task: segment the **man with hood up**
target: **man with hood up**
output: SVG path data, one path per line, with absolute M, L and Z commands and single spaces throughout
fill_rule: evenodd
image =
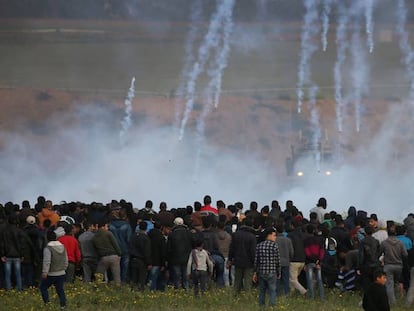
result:
M 132 229 L 129 222 L 127 217 L 126 210 L 122 208 L 116 203 L 112 202 L 111 221 L 109 225 L 109 229 L 112 233 L 116 240 L 121 250 L 121 259 L 120 264 L 121 282 L 126 284 L 128 274 L 130 259 L 129 248 L 129 244 L 132 234 Z
M 56 235 L 54 231 L 47 231 L 47 237 L 48 243 L 43 252 L 42 277 L 40 288 L 42 298 L 45 304 L 49 303 L 49 297 L 48 288 L 53 285 L 55 286 L 56 292 L 59 298 L 61 308 L 66 308 L 66 296 L 64 290 L 65 276 L 68 265 L 68 257 L 64 245 L 58 241 L 56 241 Z

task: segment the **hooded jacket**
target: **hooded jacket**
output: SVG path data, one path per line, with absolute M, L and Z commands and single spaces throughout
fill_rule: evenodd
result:
M 109 229 L 113 234 L 121 250 L 122 257 L 129 254 L 129 243 L 132 233 L 132 229 L 129 223 L 125 220 L 118 219 L 110 222 Z
M 403 258 L 407 257 L 408 255 L 407 251 L 404 246 L 402 242 L 398 240 L 396 236 L 388 236 L 390 237 L 383 242 L 382 241 L 380 248 L 381 253 L 384 253 L 384 265 L 403 265 Z
M 65 271 L 68 266 L 68 259 L 66 251 L 64 245 L 58 241 L 50 241 L 44 249 L 43 254 L 43 258 L 42 273 L 47 273 L 48 276 L 58 276 L 65 275 Z

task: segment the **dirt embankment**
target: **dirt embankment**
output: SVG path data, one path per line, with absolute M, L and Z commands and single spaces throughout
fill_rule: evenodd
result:
M 258 154 L 259 160 L 271 163 L 279 173 L 285 172 L 286 159 L 292 156 L 292 149 L 297 156 L 306 151 L 312 138 L 314 128 L 310 122 L 310 112 L 305 102 L 303 113 L 297 114 L 296 102 L 265 97 L 257 95 L 249 96 L 223 96 L 217 109 L 213 109 L 206 119 L 206 142 L 219 146 L 224 151 Z M 0 89 L 0 127 L 3 132 L 13 132 L 30 140 L 47 141 L 59 127 L 77 126 L 80 122 L 73 113 L 79 105 L 100 102 L 120 121 L 124 114 L 124 99 L 105 98 L 56 90 L 21 89 Z M 345 140 L 336 129 L 335 102 L 321 99 L 317 104 L 320 115 L 321 133 L 321 141 L 324 152 L 330 152 L 340 141 L 342 150 L 351 156 L 358 146 L 368 143 L 379 130 L 383 122 L 390 104 L 385 102 L 377 102 L 368 106 L 362 115 L 361 132 L 357 134 L 354 129 L 354 112 L 351 106 L 345 112 L 344 119 L 348 132 Z M 149 97 L 135 98 L 137 104 L 133 105 L 132 119 L 136 125 L 145 122 L 153 127 L 172 126 L 178 99 L 158 96 Z M 187 128 L 194 131 L 203 107 L 203 102 L 197 99 Z M 409 135 L 408 126 L 401 130 L 402 140 L 407 140 Z M 184 103 L 178 101 L 178 105 L 183 112 Z M 398 148 L 403 153 L 404 148 Z

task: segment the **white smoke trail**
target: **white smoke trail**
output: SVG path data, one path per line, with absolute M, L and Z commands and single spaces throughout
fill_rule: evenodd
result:
M 367 44 L 369 48 L 369 52 L 372 53 L 374 49 L 374 36 L 373 38 L 374 26 L 373 16 L 374 6 L 374 0 L 364 0 L 365 6 L 365 12 L 366 28 L 367 40 Z
M 399 37 L 399 43 L 401 51 L 403 55 L 402 62 L 406 69 L 408 77 L 410 81 L 409 102 L 410 100 L 411 105 L 414 105 L 414 52 L 409 39 L 409 33 L 406 28 L 407 20 L 407 10 L 405 0 L 398 0 L 397 7 L 397 23 L 396 30 Z
M 179 124 L 182 112 L 180 104 L 184 97 L 186 85 L 187 82 L 190 78 L 190 74 L 191 66 L 195 60 L 194 49 L 195 42 L 201 31 L 200 27 L 200 23 L 203 13 L 203 9 L 202 0 L 194 0 L 192 4 L 191 10 L 190 21 L 190 29 L 186 39 L 185 46 L 184 65 L 179 80 L 180 82 L 176 93 L 178 98 L 175 102 L 175 127 L 177 128 Z
M 353 63 L 351 77 L 352 75 L 352 88 L 353 98 L 355 109 L 355 119 L 356 131 L 359 132 L 361 123 L 361 108 L 363 96 L 367 93 L 368 88 L 367 87 L 369 79 L 368 74 L 368 64 L 365 55 L 364 49 L 362 49 L 360 27 L 356 27 L 356 28 L 352 36 L 351 51 Z M 359 22 L 355 24 L 359 26 Z
M 224 20 L 222 21 L 223 27 L 223 32 L 221 35 L 221 40 L 222 45 L 217 47 L 217 55 L 212 63 L 212 67 L 209 71 L 210 80 L 205 92 L 208 101 L 203 105 L 203 109 L 198 119 L 197 126 L 197 146 L 196 163 L 195 176 L 197 176 L 197 169 L 199 166 L 201 151 L 204 139 L 205 127 L 205 120 L 211 111 L 213 106 L 217 109 L 221 93 L 222 78 L 223 70 L 227 67 L 230 50 L 230 39 L 233 29 L 233 13 L 235 2 L 235 0 L 227 0 L 224 9 Z
M 312 147 L 314 154 L 315 162 L 318 172 L 321 168 L 321 130 L 320 125 L 319 114 L 318 109 L 316 103 L 316 96 L 318 91 L 318 87 L 316 85 L 312 85 L 309 89 L 309 102 L 311 118 L 310 122 L 312 127 Z
M 340 2 L 338 9 L 339 16 L 338 21 L 336 32 L 337 58 L 334 67 L 335 96 L 336 104 L 336 122 L 338 131 L 341 132 L 343 131 L 343 120 L 344 100 L 342 95 L 343 89 L 342 75 L 342 71 L 346 58 L 346 52 L 349 46 L 347 36 L 347 26 L 349 19 L 348 11 L 344 4 Z
M 186 104 L 183 116 L 181 123 L 179 136 L 179 140 L 183 139 L 185 128 L 189 118 L 194 105 L 195 94 L 196 90 L 196 83 L 199 76 L 203 71 L 206 64 L 209 59 L 211 49 L 217 47 L 219 40 L 219 35 L 218 35 L 223 18 L 226 11 L 225 9 L 228 2 L 233 0 L 225 0 L 220 2 L 220 3 L 210 22 L 208 31 L 204 38 L 202 43 L 198 51 L 197 61 L 194 63 L 187 82 L 186 91 Z
M 125 108 L 125 115 L 122 121 L 121 122 L 121 126 L 122 126 L 119 136 L 120 134 L 120 141 L 122 146 L 126 143 L 128 131 L 132 124 L 131 115 L 132 117 L 132 101 L 135 96 L 135 77 L 133 77 L 131 81 L 131 84 L 126 98 L 124 102 Z
M 322 45 L 323 51 L 327 51 L 328 42 L 327 37 L 329 30 L 330 16 L 332 9 L 332 5 L 335 0 L 323 0 L 322 22 Z
M 211 78 L 208 88 L 208 94 L 211 94 L 209 90 L 212 90 L 214 95 L 213 98 L 214 107 L 217 108 L 219 103 L 219 99 L 221 94 L 222 78 L 223 72 L 228 65 L 228 60 L 230 52 L 230 37 L 233 31 L 233 11 L 235 3 L 235 0 L 229 0 L 225 8 L 223 25 L 222 42 L 222 46 L 218 48 L 218 54 L 214 61 L 213 67 L 209 74 Z
M 303 89 L 305 85 L 311 83 L 311 74 L 310 61 L 314 53 L 318 50 L 318 46 L 315 43 L 315 39 L 318 35 L 320 29 L 318 21 L 319 17 L 318 6 L 318 0 L 306 0 L 305 2 L 306 12 L 304 18 L 304 22 L 302 26 L 301 44 L 300 61 L 298 73 L 298 83 L 297 87 L 298 107 L 298 113 L 301 113 L 302 106 L 304 95 Z

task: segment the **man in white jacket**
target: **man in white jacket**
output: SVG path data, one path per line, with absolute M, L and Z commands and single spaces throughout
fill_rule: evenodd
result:
M 53 285 L 55 286 L 56 292 L 59 298 L 61 308 L 66 308 L 66 296 L 64 290 L 64 286 L 66 274 L 65 272 L 68 265 L 68 257 L 64 245 L 58 241 L 56 241 L 56 233 L 53 231 L 47 231 L 47 237 L 48 243 L 43 252 L 42 275 L 42 279 L 40 285 L 40 291 L 45 304 L 49 303 L 49 297 L 48 288 Z

